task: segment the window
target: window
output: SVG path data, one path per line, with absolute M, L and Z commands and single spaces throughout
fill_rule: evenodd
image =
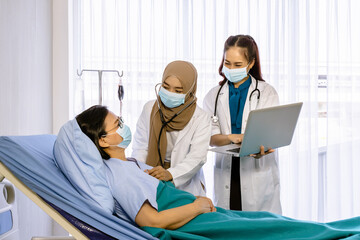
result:
M 229 35 L 248 34 L 253 36 L 259 47 L 263 76 L 278 92 L 281 103 L 303 101 L 304 105 L 291 146 L 280 149 L 280 162 L 282 202 L 285 215 L 302 219 L 328 221 L 360 214 L 360 194 L 350 192 L 359 189 L 360 179 L 355 174 L 360 168 L 356 160 L 356 149 L 360 141 L 360 129 L 357 125 L 360 119 L 360 69 L 360 30 L 357 25 L 360 20 L 360 16 L 356 11 L 360 6 L 360 2 L 355 0 L 346 0 L 341 2 L 321 0 L 313 1 L 280 1 L 264 0 L 256 1 L 234 0 L 223 1 L 157 0 L 139 0 L 135 1 L 125 0 L 89 1 L 79 0 L 74 2 L 75 16 L 75 44 L 77 51 L 75 58 L 77 69 L 112 69 L 124 72 L 123 83 L 125 90 L 123 109 L 125 120 L 132 130 L 136 130 L 136 123 L 145 102 L 155 98 L 154 85 L 160 81 L 164 67 L 170 62 L 177 59 L 187 60 L 193 63 L 198 71 L 198 85 L 197 96 L 200 107 L 206 93 L 221 80 L 217 72 L 222 58 L 223 44 Z M 74 110 L 78 112 L 98 102 L 98 74 L 89 72 L 76 80 Z M 102 77 L 103 83 L 103 102 L 118 114 L 117 87 L 119 80 L 115 73 L 104 73 Z M 212 195 L 211 189 L 213 156 L 209 155 L 206 170 L 209 176 L 208 195 Z

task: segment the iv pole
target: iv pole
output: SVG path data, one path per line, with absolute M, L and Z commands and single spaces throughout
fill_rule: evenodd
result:
M 121 75 L 118 70 L 104 70 L 88 69 L 84 69 L 80 71 L 80 74 L 78 70 L 77 69 L 77 74 L 80 78 L 82 76 L 83 72 L 98 72 L 99 86 L 99 105 L 102 105 L 102 73 L 105 72 L 116 72 L 120 79 L 119 85 L 119 89 L 118 93 L 120 90 L 120 86 L 122 89 L 122 97 L 120 100 L 120 94 L 119 96 L 120 103 L 123 97 L 123 89 L 121 81 L 121 77 L 123 76 L 123 71 L 121 71 Z

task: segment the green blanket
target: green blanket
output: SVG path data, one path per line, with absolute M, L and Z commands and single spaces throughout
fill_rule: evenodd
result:
M 205 239 L 346 239 L 360 239 L 360 217 L 328 223 L 320 223 L 308 221 L 301 221 L 274 214 L 267 212 L 249 212 L 233 211 L 217 208 L 217 212 L 202 214 L 198 216 L 183 226 L 175 230 L 167 230 L 158 228 L 144 227 L 142 229 L 154 236 L 161 239 L 194 239 L 198 240 Z M 192 194 L 176 189 L 172 183 L 168 182 L 160 182 L 157 191 L 157 196 L 158 210 L 160 211 L 184 205 L 192 202 L 196 199 Z

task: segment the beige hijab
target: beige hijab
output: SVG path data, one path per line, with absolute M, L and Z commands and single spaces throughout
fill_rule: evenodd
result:
M 185 103 L 175 108 L 167 108 L 161 101 L 160 97 L 157 96 L 160 107 L 165 121 L 169 121 L 175 114 L 182 110 L 186 105 L 191 104 L 185 109 L 169 123 L 164 128 L 161 134 L 160 145 L 161 158 L 164 162 L 167 148 L 167 139 L 166 132 L 179 131 L 185 127 L 192 117 L 196 108 L 196 96 L 195 98 L 197 83 L 197 72 L 195 67 L 191 63 L 184 61 L 175 61 L 168 64 L 164 71 L 162 79 L 162 84 L 170 76 L 176 76 L 182 84 L 183 90 L 187 94 L 185 98 Z M 158 143 L 159 135 L 162 125 L 158 104 L 157 102 L 154 103 L 150 117 L 150 130 L 148 153 L 146 163 L 151 166 L 161 166 L 158 150 Z M 168 164 L 165 168 L 171 167 Z

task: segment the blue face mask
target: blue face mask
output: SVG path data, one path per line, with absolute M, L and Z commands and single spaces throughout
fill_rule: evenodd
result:
M 240 68 L 230 69 L 223 65 L 222 72 L 229 81 L 235 83 L 239 82 L 246 77 L 247 77 L 247 70 L 248 64 L 246 67 L 242 68 Z
M 123 139 L 123 141 L 117 145 L 113 145 L 124 149 L 128 147 L 131 142 L 132 138 L 131 130 L 130 129 L 127 125 L 123 124 L 122 123 L 122 127 L 118 126 L 120 127 L 116 130 L 116 132 L 108 134 L 106 135 L 111 135 L 116 133 L 120 135 Z M 111 146 L 113 146 L 112 144 Z
M 132 136 L 130 128 L 126 125 L 124 124 L 122 128 L 120 127 L 118 128 L 116 132 L 123 138 L 123 140 L 122 142 L 118 144 L 118 147 L 124 148 L 124 149 L 128 147 L 131 142 L 132 138 Z
M 162 87 L 161 86 L 158 94 L 162 102 L 166 107 L 170 108 L 174 108 L 179 106 L 185 103 L 185 98 L 186 94 L 182 94 L 176 93 L 171 92 Z

